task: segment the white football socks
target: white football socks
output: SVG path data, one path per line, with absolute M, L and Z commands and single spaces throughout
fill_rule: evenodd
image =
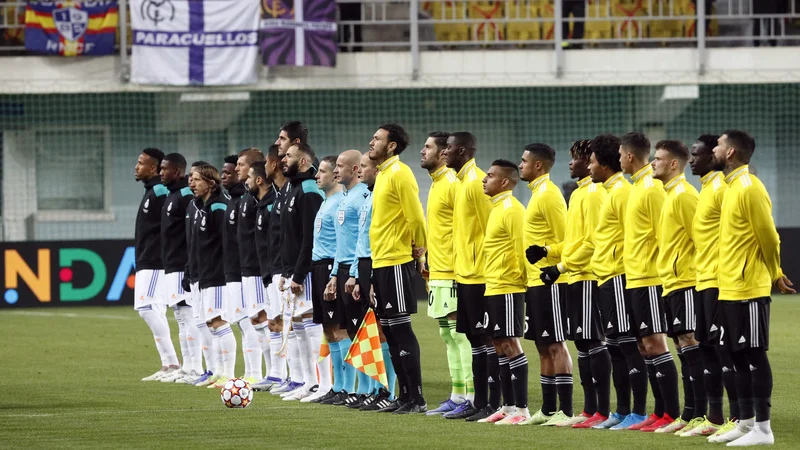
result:
M 287 377 L 287 352 L 285 349 L 281 352 L 282 340 L 282 334 L 279 332 L 270 332 L 270 339 L 269 344 L 270 350 L 269 355 L 271 360 L 270 369 L 268 376 L 276 379 L 285 380 Z
M 186 354 L 184 357 L 184 372 L 189 373 L 193 371 L 198 374 L 202 374 L 202 355 L 199 337 L 199 333 L 195 325 L 192 308 L 188 306 L 182 306 L 178 308 L 177 313 L 181 316 L 185 326 L 185 336 Z
M 314 323 L 312 318 L 304 318 L 303 321 L 305 330 L 308 337 L 309 349 L 308 347 L 309 357 L 309 361 L 315 376 L 318 377 L 319 390 L 330 391 L 332 384 L 332 380 L 330 368 L 330 361 L 319 361 L 320 352 L 320 348 L 322 341 L 322 325 Z
M 299 383 L 304 383 L 304 375 L 302 371 L 299 344 L 295 330 L 290 330 L 287 336 L 287 361 L 289 368 L 289 375 L 292 381 Z
M 245 366 L 245 378 L 254 378 L 258 380 L 262 380 L 262 350 L 260 342 L 261 335 L 253 325 L 248 316 L 238 322 L 240 330 L 242 331 L 242 348 Z
M 183 371 L 187 373 L 191 370 L 190 365 L 190 359 L 189 352 L 187 348 L 186 336 L 187 326 L 186 322 L 185 322 L 178 306 L 174 306 L 173 310 L 175 319 L 178 325 L 179 330 L 178 331 L 179 345 L 181 352 L 181 356 L 182 362 L 181 367 Z
M 270 376 L 272 361 L 270 343 L 270 333 L 267 327 L 267 321 L 253 326 L 256 334 L 259 348 L 259 357 L 263 356 L 266 376 Z
M 312 361 L 311 359 L 309 338 L 303 322 L 293 322 L 292 325 L 297 337 L 299 346 L 299 356 L 301 363 L 301 369 L 303 372 L 303 380 L 307 383 L 307 389 L 317 384 L 316 367 L 316 360 Z
M 150 328 L 154 338 L 156 348 L 160 356 L 162 366 L 179 366 L 179 362 L 172 342 L 168 323 L 164 312 L 157 312 L 150 307 L 144 307 L 138 310 L 140 315 Z
M 206 370 L 214 373 L 214 363 L 213 338 L 210 329 L 204 321 L 196 324 L 201 345 L 202 354 L 205 360 Z
M 221 374 L 224 379 L 228 379 L 235 378 L 235 367 L 237 347 L 237 343 L 230 324 L 226 323 L 215 330 L 215 335 L 218 340 L 219 350 L 219 362 L 221 365 Z

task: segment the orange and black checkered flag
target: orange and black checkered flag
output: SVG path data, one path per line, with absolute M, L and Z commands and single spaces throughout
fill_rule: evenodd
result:
M 330 356 L 330 350 L 329 343 L 324 335 L 323 334 L 320 347 L 319 354 L 318 363 L 321 363 L 326 357 Z
M 346 356 L 345 361 L 351 364 L 358 370 L 364 373 L 382 384 L 388 389 L 388 381 L 379 334 L 376 318 L 373 310 L 369 309 L 364 318 L 355 338 L 352 343 Z

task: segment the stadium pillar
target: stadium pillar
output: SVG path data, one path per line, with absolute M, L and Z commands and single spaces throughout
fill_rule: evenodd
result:
M 554 1 L 554 34 L 555 56 L 555 78 L 561 78 L 563 71 L 563 43 L 562 26 L 563 16 L 563 6 L 561 1 Z
M 409 12 L 410 24 L 409 36 L 410 38 L 410 45 L 412 76 L 412 81 L 416 81 L 419 77 L 420 63 L 419 32 L 419 2 L 415 1 L 409 2 L 410 8 Z

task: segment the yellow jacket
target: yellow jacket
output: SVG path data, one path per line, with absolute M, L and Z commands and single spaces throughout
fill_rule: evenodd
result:
M 522 293 L 526 291 L 526 263 L 525 248 L 523 244 L 523 229 L 525 210 L 519 201 L 513 197 L 511 191 L 506 191 L 491 197 L 493 208 L 489 217 L 484 244 L 485 259 L 486 295 L 498 295 L 512 293 Z
M 699 195 L 696 189 L 686 181 L 685 175 L 681 174 L 672 179 L 664 185 L 667 193 L 660 215 L 660 223 L 658 229 L 658 245 L 657 270 L 663 286 L 663 297 L 678 289 L 696 286 L 695 247 L 693 239 L 693 222 Z
M 431 280 L 455 280 L 454 266 L 455 262 L 453 243 L 453 212 L 459 184 L 455 171 L 444 166 L 430 175 L 433 180 L 428 196 L 427 208 L 428 234 L 431 239 L 428 244 L 428 262 Z
M 745 165 L 728 174 L 725 180 L 729 184 L 722 203 L 720 223 L 719 254 L 719 300 L 748 300 L 770 296 L 772 284 L 783 275 L 780 265 L 780 240 L 773 221 L 771 200 L 767 191 L 759 179 L 749 173 L 749 168 Z
M 693 237 L 695 244 L 695 261 L 697 277 L 697 284 L 696 289 L 700 291 L 711 288 L 718 288 L 718 282 L 719 246 L 718 248 L 721 208 L 727 186 L 722 172 L 712 171 L 701 178 L 702 187 L 700 191 L 693 223 Z
M 460 181 L 453 214 L 455 265 L 456 282 L 464 284 L 485 284 L 484 270 L 485 266 L 483 245 L 488 218 L 492 208 L 492 204 L 489 197 L 484 194 L 482 181 L 486 174 L 476 164 L 475 160 L 471 159 L 461 169 L 457 175 Z
M 412 241 L 418 248 L 427 246 L 424 214 L 419 197 L 419 191 L 417 183 L 410 168 L 399 160 L 399 156 L 393 156 L 380 165 L 373 192 L 372 222 L 369 232 L 373 268 L 387 267 L 406 263 L 412 260 Z
M 567 214 L 566 203 L 560 190 L 550 179 L 549 174 L 545 174 L 530 182 L 527 186 L 533 191 L 525 212 L 524 241 L 525 248 L 534 245 L 546 247 L 564 240 Z M 540 278 L 541 268 L 558 264 L 561 261 L 559 257 L 549 255 L 532 265 L 525 260 L 527 271 L 527 283 L 529 287 L 545 285 Z M 558 279 L 557 283 L 567 283 L 566 277 Z
M 631 185 L 620 171 L 604 182 L 603 186 L 607 193 L 606 198 L 601 208 L 598 224 L 591 238 L 594 249 L 591 261 L 591 268 L 598 281 L 598 285 L 602 285 L 610 279 L 624 273 L 624 228 L 625 214 L 631 189 Z
M 624 263 L 626 278 L 626 288 L 630 289 L 642 287 L 655 286 L 661 284 L 657 269 L 658 244 L 659 220 L 664 200 L 666 196 L 662 182 L 652 177 L 652 166 L 648 164 L 635 173 L 632 177 L 634 183 L 628 200 L 628 204 L 625 216 L 625 234 Z

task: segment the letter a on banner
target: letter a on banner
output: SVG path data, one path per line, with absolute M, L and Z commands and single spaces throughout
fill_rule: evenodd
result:
M 229 85 L 252 84 L 257 81 L 258 57 L 258 29 L 260 5 L 259 0 L 130 0 L 133 34 L 131 81 L 141 84 L 178 85 Z

